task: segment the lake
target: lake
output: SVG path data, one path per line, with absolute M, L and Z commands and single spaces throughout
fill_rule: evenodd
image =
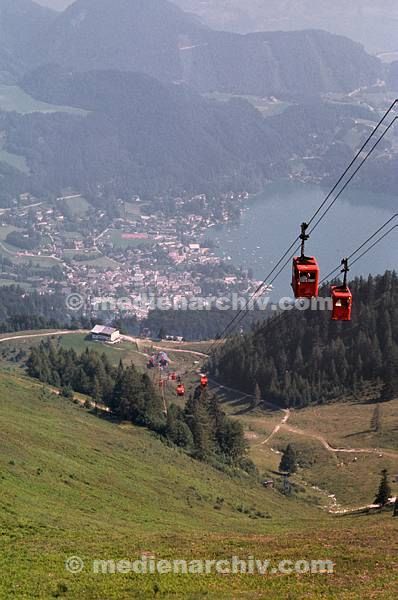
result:
M 208 230 L 207 237 L 217 242 L 219 256 L 230 257 L 233 264 L 237 266 L 251 267 L 256 278 L 263 279 L 300 232 L 301 223 L 310 219 L 327 194 L 319 186 L 294 182 L 280 182 L 271 184 L 260 194 L 247 201 L 247 208 L 242 215 L 240 224 L 219 226 Z M 339 264 L 342 258 L 350 254 L 380 226 L 398 210 L 398 200 L 394 198 L 396 210 L 384 208 L 390 199 L 385 196 L 353 189 L 344 193 L 314 232 L 306 246 L 306 254 L 317 256 L 321 269 L 321 277 L 326 275 Z M 382 273 L 387 269 L 398 269 L 398 258 L 397 229 L 366 256 L 353 266 L 350 276 Z M 289 266 L 279 277 L 274 286 L 273 299 L 285 295 L 291 295 L 290 279 L 291 271 Z

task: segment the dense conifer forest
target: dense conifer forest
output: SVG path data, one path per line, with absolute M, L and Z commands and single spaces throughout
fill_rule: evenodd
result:
M 390 399 L 398 394 L 398 277 L 396 273 L 387 271 L 383 276 L 356 279 L 350 285 L 354 298 L 352 322 L 338 323 L 331 321 L 330 311 L 294 311 L 280 315 L 267 323 L 255 326 L 250 334 L 243 337 L 235 337 L 219 348 L 211 363 L 213 375 L 221 382 L 253 394 L 258 384 L 263 398 L 285 407 L 302 407 L 312 404 L 323 403 L 337 399 L 348 393 L 359 392 L 369 382 L 380 382 L 382 400 Z M 329 290 L 325 288 L 323 295 L 327 295 Z
M 27 293 L 19 285 L 12 285 L 10 286 L 0 287 L 0 333 L 14 332 L 30 330 L 51 329 L 63 328 L 67 326 L 77 327 L 82 325 L 79 319 L 75 321 L 67 315 L 65 308 L 65 298 L 62 294 L 50 295 L 41 295 L 34 291 Z M 89 324 L 87 320 L 86 326 Z
M 211 394 L 205 389 L 197 388 L 189 398 L 184 408 L 173 404 L 169 406 L 166 415 L 164 404 L 148 375 L 139 371 L 132 365 L 125 367 L 121 361 L 117 368 L 110 363 L 106 355 L 88 349 L 80 355 L 73 350 L 66 350 L 56 345 L 51 341 L 46 341 L 33 348 L 27 362 L 28 375 L 45 383 L 60 388 L 65 397 L 73 396 L 73 392 L 79 392 L 91 398 L 97 403 L 104 403 L 117 418 L 145 427 L 159 434 L 164 441 L 184 449 L 195 458 L 226 468 L 237 468 L 255 473 L 255 467 L 245 455 L 246 451 L 243 428 L 241 424 L 228 418 L 222 411 L 215 395 Z

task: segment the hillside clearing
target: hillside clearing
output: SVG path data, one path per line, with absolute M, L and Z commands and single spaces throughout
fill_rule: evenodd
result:
M 0 521 L 4 552 L 0 596 L 10 598 L 48 598 L 56 595 L 74 598 L 102 599 L 153 596 L 155 590 L 178 597 L 207 593 L 208 597 L 264 597 L 264 592 L 279 598 L 352 598 L 352 577 L 355 572 L 356 590 L 362 596 L 376 594 L 378 598 L 391 598 L 396 584 L 392 567 L 398 550 L 392 514 L 344 518 L 332 518 L 294 498 L 285 498 L 277 492 L 240 479 L 233 479 L 166 446 L 145 430 L 100 419 L 71 403 L 55 396 L 41 385 L 25 378 L 0 375 L 0 416 L 3 433 L 0 440 L 1 506 Z M 256 556 L 263 560 L 329 559 L 336 563 L 334 575 L 271 576 L 169 575 L 93 575 L 90 565 L 94 559 L 117 560 L 138 558 L 148 551 L 160 558 L 207 559 Z M 65 570 L 65 560 L 71 556 L 80 556 L 87 566 L 82 573 L 73 575 Z M 351 548 L 350 561 L 347 555 L 348 540 Z

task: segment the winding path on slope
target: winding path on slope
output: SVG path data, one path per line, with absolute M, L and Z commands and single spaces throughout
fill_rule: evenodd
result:
M 280 422 L 276 425 L 270 434 L 258 445 L 265 445 L 282 429 L 298 435 L 319 441 L 326 450 L 335 454 L 339 453 L 358 454 L 382 454 L 385 456 L 392 458 L 398 458 L 398 451 L 380 448 L 337 448 L 331 445 L 322 435 L 295 427 L 289 425 L 288 422 L 292 414 L 291 409 L 282 409 L 265 401 L 263 402 L 283 412 L 284 415 Z M 219 384 L 213 380 L 216 389 L 223 389 L 240 395 L 242 392 L 233 388 Z M 246 393 L 238 399 L 242 400 L 252 398 L 255 396 Z
M 268 402 L 264 401 L 267 405 L 284 412 L 283 417 L 267 437 L 259 444 L 263 446 L 269 443 L 274 436 L 282 429 L 294 434 L 317 440 L 328 451 L 335 454 L 339 453 L 356 454 L 380 454 L 392 458 L 398 458 L 398 451 L 381 449 L 382 448 L 336 448 L 331 445 L 326 438 L 319 434 L 288 425 L 292 412 L 290 409 L 283 409 Z M 62 330 L 42 333 L 33 333 L 0 337 L 0 344 L 6 342 L 44 337 L 63 336 L 79 333 L 89 333 L 85 330 Z M 251 399 L 254 395 L 246 393 L 242 393 L 242 391 L 220 384 L 214 380 L 209 380 L 214 390 L 225 390 L 238 395 L 240 400 Z M 154 349 L 177 353 L 189 354 L 195 357 L 207 358 L 208 354 L 188 349 L 164 347 L 156 345 Z M 122 340 L 134 343 L 138 346 L 142 339 L 128 336 L 122 336 Z M 138 353 L 147 357 L 148 354 L 137 350 Z
M 292 412 L 290 409 L 283 409 L 268 402 L 264 401 L 267 405 L 284 412 L 283 417 L 268 436 L 259 445 L 263 446 L 267 445 L 276 434 L 282 429 L 293 434 L 317 440 L 328 451 L 334 454 L 340 453 L 355 454 L 375 454 L 387 456 L 394 459 L 398 458 L 398 451 L 372 448 L 334 448 L 322 435 L 295 427 L 289 425 L 288 422 Z M 64 336 L 79 333 L 89 333 L 84 330 L 71 331 L 69 330 L 61 330 L 42 333 L 33 333 L 0 337 L 0 344 L 5 342 L 43 337 Z M 221 384 L 211 379 L 210 383 L 215 391 L 224 389 L 238 395 L 238 400 L 253 399 L 254 395 L 246 393 L 242 395 L 242 391 Z M 154 349 L 189 354 L 195 357 L 207 358 L 206 354 L 196 351 L 186 349 L 157 346 L 153 346 Z M 328 507 L 329 512 L 336 514 L 344 514 L 375 507 L 371 505 L 360 507 L 353 507 L 337 509 L 337 505 L 333 508 Z M 139 343 L 144 340 L 127 336 L 122 336 L 123 340 L 136 344 L 138 353 L 145 356 L 149 355 L 139 350 Z M 95 407 L 101 411 L 110 412 L 110 408 L 98 405 Z M 59 394 L 59 390 L 52 389 L 53 392 Z M 75 398 L 81 403 L 83 402 L 80 398 Z M 96 406 L 93 402 L 92 407 Z M 327 494 L 324 490 L 320 490 Z
M 332 453 L 365 454 L 382 454 L 385 456 L 392 458 L 398 458 L 398 451 L 381 449 L 382 448 L 337 448 L 332 446 L 322 435 L 288 425 L 286 422 L 281 424 L 281 427 L 292 433 L 314 439 L 320 442 L 325 449 Z
M 22 340 L 36 338 L 63 336 L 68 335 L 80 333 L 89 333 L 85 330 L 62 330 L 60 331 L 54 331 L 42 333 L 37 333 L 35 334 L 31 333 L 27 334 L 15 335 L 8 337 L 0 337 L 0 343 L 5 343 L 3 342 Z

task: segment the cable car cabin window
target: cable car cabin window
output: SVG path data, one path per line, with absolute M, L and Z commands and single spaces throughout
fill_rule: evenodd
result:
M 300 274 L 300 283 L 314 283 L 316 280 L 316 274 L 311 272 L 308 273 Z
M 347 299 L 338 298 L 336 301 L 336 306 L 339 307 L 345 308 L 349 308 L 351 301 L 348 297 Z
M 292 287 L 296 298 L 312 298 L 318 296 L 319 278 L 319 267 L 315 257 L 306 257 L 303 259 L 299 257 L 296 257 L 293 262 L 293 268 Z

